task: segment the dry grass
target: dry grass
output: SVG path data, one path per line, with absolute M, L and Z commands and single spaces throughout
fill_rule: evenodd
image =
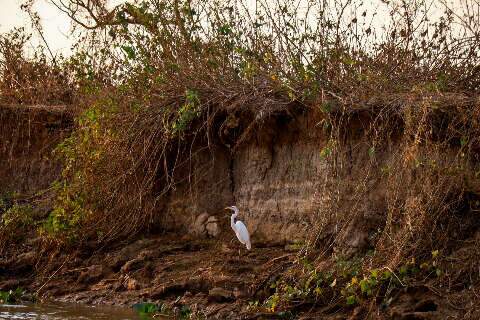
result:
M 72 104 L 73 94 L 73 86 L 68 75 L 68 70 L 63 66 L 59 66 L 50 62 L 47 58 L 43 50 L 37 50 L 32 58 L 27 58 L 24 50 L 29 38 L 22 29 L 16 29 L 8 34 L 0 35 L 0 103 L 5 104 L 15 104 L 32 105 L 45 104 L 49 105 L 68 104 Z

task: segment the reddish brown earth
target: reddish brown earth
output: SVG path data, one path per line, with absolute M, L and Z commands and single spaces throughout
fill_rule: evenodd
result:
M 29 252 L 0 264 L 0 289 L 6 290 L 19 286 L 26 288 L 29 292 L 36 293 L 43 299 L 51 299 L 67 302 L 75 302 L 89 304 L 104 304 L 127 305 L 145 301 L 164 302 L 173 305 L 187 304 L 193 311 L 201 310 L 210 319 L 214 314 L 216 318 L 237 318 L 239 314 L 247 313 L 248 302 L 266 298 L 267 293 L 262 290 L 264 285 L 292 264 L 296 255 L 293 251 L 287 252 L 284 247 L 274 247 L 258 246 L 249 252 L 242 248 L 239 255 L 240 246 L 234 241 L 202 240 L 189 240 L 185 237 L 181 239 L 172 234 L 148 239 L 141 239 L 129 244 L 120 244 L 108 250 L 77 251 L 69 255 L 60 255 L 51 257 L 46 270 L 36 264 L 41 263 L 35 252 Z M 8 280 L 1 274 L 11 274 Z
M 257 244 L 250 252 L 242 249 L 239 256 L 240 247 L 233 238 L 197 240 L 170 234 L 139 240 L 129 243 L 120 243 L 108 249 L 80 250 L 68 255 L 61 254 L 48 257 L 29 251 L 8 260 L 0 260 L 0 290 L 9 290 L 20 286 L 44 299 L 87 304 L 130 305 L 140 302 L 166 303 L 171 307 L 186 305 L 194 312 L 203 315 L 208 319 L 271 319 L 280 318 L 280 313 L 270 314 L 261 309 L 251 309 L 249 303 L 263 300 L 273 293 L 269 287 L 282 273 L 295 264 L 297 252 L 286 247 Z M 447 298 L 432 287 L 422 284 L 398 292 L 388 310 L 381 310 L 375 305 L 350 308 L 341 307 L 341 303 L 333 301 L 330 306 L 301 305 L 295 310 L 299 319 L 456 319 L 478 319 L 478 312 L 474 313 L 472 308 L 475 298 L 470 289 Z

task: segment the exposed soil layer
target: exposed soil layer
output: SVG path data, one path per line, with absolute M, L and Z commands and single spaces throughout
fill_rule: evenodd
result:
M 0 105 L 0 193 L 15 191 L 16 192 L 30 194 L 49 187 L 52 181 L 58 177 L 61 168 L 57 162 L 52 160 L 52 151 L 55 146 L 68 136 L 73 125 L 73 112 L 64 106 L 10 106 Z

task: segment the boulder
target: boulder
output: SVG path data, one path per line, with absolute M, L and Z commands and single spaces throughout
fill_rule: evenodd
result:
M 104 272 L 104 268 L 100 265 L 93 265 L 83 272 L 78 276 L 77 281 L 79 283 L 87 283 L 85 284 L 95 283 L 99 281 L 103 276 Z
M 13 279 L 11 280 L 7 280 L 0 283 L 0 291 L 5 291 L 14 290 L 18 287 L 20 286 L 20 282 L 17 280 Z
M 121 267 L 120 272 L 125 273 L 139 269 L 143 266 L 145 261 L 144 260 L 139 258 L 135 258 L 127 262 Z
M 209 217 L 210 216 L 206 213 L 202 213 L 196 218 L 192 226 L 191 231 L 194 235 L 196 235 L 200 236 L 205 234 L 206 232 L 205 228 L 205 224 Z
M 220 230 L 217 217 L 211 216 L 210 216 L 206 222 L 206 229 L 208 236 L 213 237 L 218 237 L 219 233 L 220 235 Z
M 129 290 L 135 290 L 139 289 L 139 284 L 137 280 L 133 278 L 129 278 L 127 281 L 126 285 L 126 289 Z
M 234 299 L 232 292 L 228 290 L 218 287 L 216 287 L 209 290 L 209 300 L 217 302 L 224 302 L 233 301 Z

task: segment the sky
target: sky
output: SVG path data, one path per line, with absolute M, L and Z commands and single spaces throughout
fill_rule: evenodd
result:
M 44 34 L 49 46 L 54 53 L 62 53 L 66 55 L 70 52 L 70 48 L 72 44 L 72 40 L 68 38 L 69 31 L 71 27 L 70 21 L 67 16 L 56 8 L 49 0 L 35 0 L 34 10 L 36 10 L 40 16 Z M 16 27 L 24 26 L 31 30 L 28 15 L 19 8 L 24 0 L 0 0 L 0 33 L 6 32 Z M 108 0 L 109 6 L 112 6 L 129 0 Z M 254 8 L 255 0 L 246 0 L 247 6 Z M 32 46 L 41 41 L 37 35 L 32 42 Z M 379 0 L 374 0 L 378 2 Z
M 54 54 L 63 54 L 68 56 L 71 51 L 70 49 L 73 43 L 73 39 L 69 36 L 71 25 L 69 18 L 57 8 L 48 0 L 35 0 L 34 10 L 37 11 L 40 16 L 45 38 L 50 48 Z M 25 26 L 29 32 L 31 28 L 28 15 L 19 8 L 24 0 L 0 0 L 0 33 L 4 33 L 16 27 Z M 367 8 L 377 8 L 381 0 L 375 0 L 373 1 L 367 1 Z M 109 6 L 112 6 L 129 0 L 108 0 Z M 36 35 L 33 39 L 30 45 L 32 48 L 42 40 Z M 246 0 L 248 6 L 254 6 L 255 0 Z M 376 20 L 381 24 L 383 19 L 381 14 L 376 16 Z M 445 0 L 453 4 L 461 2 L 463 0 Z M 389 14 L 384 11 L 383 15 Z
M 36 0 L 34 8 L 40 16 L 43 29 L 46 40 L 52 51 L 56 54 L 62 53 L 69 54 L 72 43 L 68 36 L 70 28 L 70 24 L 69 19 L 47 0 Z M 19 27 L 24 26 L 31 31 L 31 28 L 28 15 L 19 8 L 23 1 L 24 0 L 0 0 L 0 33 L 7 32 L 15 27 Z M 34 46 L 39 43 L 40 39 L 38 37 L 34 37 L 30 46 Z

